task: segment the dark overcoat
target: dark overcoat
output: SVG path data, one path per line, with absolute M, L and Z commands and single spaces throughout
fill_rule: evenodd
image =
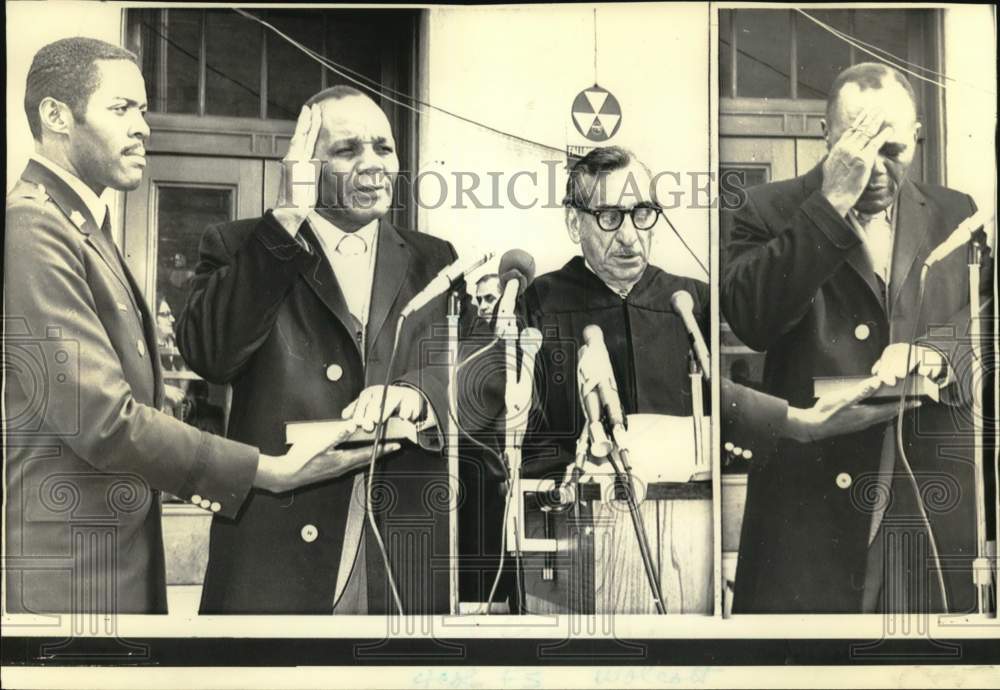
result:
M 927 404 L 903 417 L 904 445 L 943 558 L 949 560 L 944 573 L 952 609 L 967 610 L 973 602 L 969 563 L 974 551 L 973 475 L 971 465 L 969 291 L 965 252 L 959 250 L 929 271 L 922 304 L 919 297 L 921 266 L 928 255 L 975 207 L 969 196 L 946 188 L 905 181 L 895 206 L 895 233 L 889 286 L 880 284 L 857 233 L 821 194 L 822 170 L 819 165 L 804 176 L 751 189 L 746 204 L 734 214 L 734 228 L 725 251 L 720 287 L 722 311 L 736 335 L 751 348 L 765 351 L 764 390 L 801 408 L 812 405 L 814 377 L 867 375 L 888 344 L 915 340 L 936 348 L 947 357 L 951 380 L 939 404 Z M 886 505 L 897 524 L 919 520 L 915 495 L 898 475 L 890 495 L 879 489 L 878 474 L 881 452 L 896 452 L 890 443 L 883 450 L 884 424 L 857 433 L 808 444 L 783 439 L 750 469 L 733 607 L 742 612 L 860 612 L 862 603 L 872 511 Z M 932 581 L 924 571 L 921 582 Z
M 178 345 L 189 366 L 210 381 L 232 385 L 232 406 L 227 436 L 256 445 L 271 455 L 285 452 L 285 422 L 340 418 L 341 412 L 366 387 L 384 383 L 399 312 L 456 254 L 449 243 L 424 234 L 398 229 L 384 219 L 380 223 L 366 342 L 360 343 L 340 286 L 307 221 L 300 231 L 306 246 L 292 239 L 269 212 L 264 217 L 221 224 L 205 231 L 186 309 L 177 324 Z M 279 496 L 255 491 L 236 519 L 214 519 L 211 530 L 209 559 L 201 604 L 201 613 L 331 613 L 355 473 Z M 448 611 L 446 462 L 440 451 L 408 446 L 378 462 L 373 503 L 407 614 Z M 441 429 L 447 419 L 444 334 L 446 298 L 442 296 L 404 321 L 391 380 L 419 387 L 429 400 Z M 394 611 L 382 559 L 365 523 L 369 614 Z

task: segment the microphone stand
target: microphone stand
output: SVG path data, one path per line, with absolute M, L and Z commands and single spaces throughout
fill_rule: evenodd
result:
M 613 469 L 625 486 L 626 498 L 649 586 L 652 594 L 656 610 L 659 615 L 663 615 L 667 613 L 663 600 L 658 570 L 652 559 L 648 538 L 633 485 L 631 468 L 629 460 L 629 451 L 624 442 L 624 427 L 619 424 L 612 430 L 612 436 L 614 440 L 614 447 L 608 457 Z
M 992 577 L 987 549 L 987 536 L 985 506 L 985 470 L 983 439 L 984 430 L 983 389 L 976 390 L 982 383 L 983 367 L 981 341 L 981 329 L 979 283 L 985 236 L 981 233 L 976 233 L 969 239 L 967 256 L 969 285 L 970 327 L 972 358 L 971 364 L 972 400 L 975 487 L 974 496 L 976 511 L 976 556 L 973 566 L 973 580 L 977 593 L 977 609 L 980 614 L 986 614 L 990 608 L 990 592 Z
M 512 518 L 508 524 L 508 544 L 513 544 L 516 555 L 520 556 L 520 543 L 515 517 L 520 515 L 521 498 L 521 442 L 517 427 L 517 383 L 518 377 L 517 354 L 518 329 L 513 316 L 505 316 L 503 322 L 498 324 L 499 336 L 504 342 L 505 382 L 505 422 L 504 455 L 508 465 L 510 489 L 512 496 Z
M 449 540 L 448 544 L 449 562 L 449 607 L 451 615 L 457 615 L 459 611 L 458 524 L 458 500 L 460 487 L 459 472 L 459 435 L 457 389 L 458 334 L 461 305 L 459 292 L 454 290 L 449 293 L 447 317 L 448 359 L 448 400 L 449 418 L 447 428 L 447 454 L 449 495 Z
M 699 479 L 710 478 L 711 471 L 709 465 L 709 461 L 706 455 L 703 434 L 704 405 L 702 391 L 702 379 L 704 375 L 697 358 L 693 352 L 689 352 L 689 373 L 692 401 L 692 417 L 694 425 L 695 465 L 695 476 Z M 710 477 L 702 476 L 706 471 Z
M 520 368 L 517 359 L 518 344 L 522 336 L 514 314 L 498 317 L 498 336 L 504 340 L 504 353 L 506 372 L 505 399 L 505 457 L 508 466 L 511 503 L 510 517 L 506 526 L 508 545 L 512 545 L 515 558 L 515 578 L 518 583 L 522 583 L 523 575 L 521 562 L 523 526 L 518 521 L 524 514 L 521 476 L 522 472 L 522 449 L 533 392 L 534 379 L 533 364 L 537 351 L 530 353 L 524 351 Z M 519 600 L 519 606 L 523 608 L 525 601 Z

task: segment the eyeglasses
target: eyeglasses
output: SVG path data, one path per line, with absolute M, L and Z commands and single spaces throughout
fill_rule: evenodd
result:
M 627 211 L 623 209 L 614 208 L 592 209 L 581 206 L 571 206 L 578 210 L 594 216 L 600 229 L 606 232 L 616 232 L 622 224 L 626 214 L 630 216 L 633 226 L 639 230 L 649 230 L 655 225 L 662 210 L 659 206 L 651 204 L 640 204 Z

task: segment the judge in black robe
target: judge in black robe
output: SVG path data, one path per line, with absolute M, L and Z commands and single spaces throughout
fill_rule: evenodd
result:
M 589 267 L 583 256 L 576 256 L 557 271 L 538 277 L 523 295 L 526 320 L 543 334 L 543 344 L 536 363 L 539 384 L 535 394 L 539 411 L 532 423 L 532 430 L 525 448 L 525 471 L 532 477 L 562 469 L 574 459 L 575 442 L 587 423 L 577 393 L 577 354 L 583 343 L 583 328 L 592 324 L 602 328 L 624 414 L 647 413 L 681 416 L 692 415 L 692 401 L 688 359 L 689 341 L 683 321 L 671 304 L 671 296 L 678 290 L 686 290 L 693 298 L 695 315 L 704 334 L 709 321 L 709 286 L 695 279 L 673 275 L 648 264 L 639 280 L 625 296 L 612 289 Z

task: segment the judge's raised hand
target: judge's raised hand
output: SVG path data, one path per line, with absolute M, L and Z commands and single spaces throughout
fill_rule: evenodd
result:
M 278 197 L 273 212 L 275 217 L 286 231 L 294 237 L 302 223 L 316 204 L 318 188 L 318 181 L 322 167 L 322 162 L 314 158 L 316 144 L 322 125 L 322 117 L 320 105 L 316 104 L 311 106 L 302 106 L 286 155 L 282 160 Z
M 884 115 L 865 108 L 831 147 L 822 165 L 823 178 L 821 192 L 842 217 L 857 203 L 869 180 L 876 155 L 893 131 L 891 126 L 884 126 Z
M 812 408 L 805 409 L 789 407 L 785 432 L 789 437 L 804 443 L 857 432 L 878 424 L 886 422 L 897 416 L 899 409 L 898 403 L 870 404 L 858 404 L 863 400 L 871 396 L 880 386 L 881 382 L 878 377 L 873 376 L 860 382 L 849 390 L 839 394 L 832 394 L 819 399 Z M 909 401 L 904 408 L 909 409 L 919 406 L 919 401 Z
M 887 347 L 871 369 L 871 373 L 875 376 L 884 384 L 890 386 L 895 385 L 898 381 L 914 371 L 934 381 L 940 380 L 946 372 L 946 365 L 942 354 L 935 349 L 927 346 L 917 345 L 910 346 L 906 343 L 893 343 Z
M 347 450 L 339 450 L 335 447 L 349 437 L 358 427 L 350 419 L 336 425 L 331 436 L 307 440 L 297 443 L 283 456 L 275 457 L 262 454 L 259 459 L 258 470 L 254 482 L 255 487 L 274 493 L 281 493 L 338 477 L 365 466 L 371 459 L 371 447 L 364 447 Z M 400 449 L 399 443 L 386 443 L 379 448 L 377 458 Z
M 342 412 L 342 418 L 350 421 L 370 433 L 379 422 L 395 416 L 408 421 L 417 422 L 425 418 L 426 408 L 424 399 L 420 392 L 407 386 L 391 385 L 387 387 L 385 408 L 381 420 L 378 415 L 382 394 L 383 386 L 375 385 L 364 389 L 355 401 L 349 404 Z

